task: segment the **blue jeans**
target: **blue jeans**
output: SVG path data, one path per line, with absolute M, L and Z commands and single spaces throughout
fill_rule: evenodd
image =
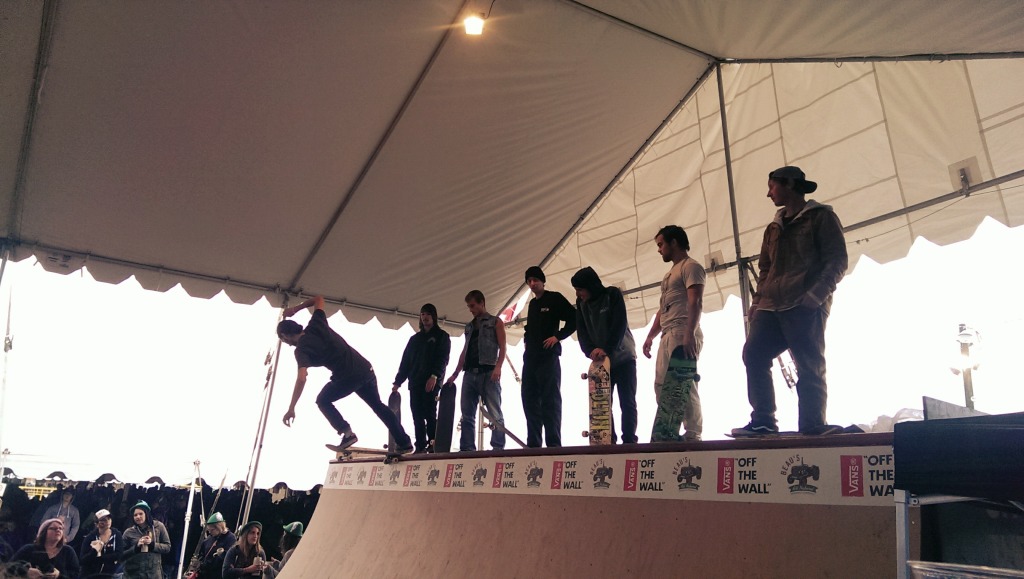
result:
M 743 359 L 746 366 L 748 398 L 752 408 L 751 421 L 759 425 L 776 425 L 776 402 L 771 370 L 773 360 L 788 348 L 793 356 L 798 375 L 797 388 L 799 411 L 799 430 L 804 431 L 826 424 L 827 388 L 825 378 L 826 370 L 824 333 L 828 314 L 821 308 L 797 307 L 786 311 L 758 311 L 753 318 L 743 353 Z
M 501 406 L 501 387 L 499 382 L 490 380 L 491 370 L 468 369 L 464 374 L 460 401 L 461 417 L 460 451 L 476 451 L 476 428 L 475 421 L 477 413 L 477 405 L 482 401 L 496 420 L 504 424 Z M 505 433 L 497 428 L 493 428 L 490 441 L 493 450 L 502 450 L 505 446 Z
M 381 399 L 379 393 L 375 374 L 371 374 L 367 377 L 353 380 L 341 381 L 333 379 L 321 390 L 316 399 L 316 403 L 333 428 L 341 435 L 352 430 L 350 425 L 335 407 L 334 402 L 354 393 L 366 403 L 377 416 L 387 427 L 399 447 L 408 447 L 411 443 L 411 439 L 401 425 L 397 417 Z

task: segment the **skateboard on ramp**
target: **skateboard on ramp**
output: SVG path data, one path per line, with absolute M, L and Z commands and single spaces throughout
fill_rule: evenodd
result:
M 526 449 L 526 444 L 518 437 L 513 433 L 507 429 L 503 423 L 496 420 L 487 407 L 481 403 L 479 407 L 482 415 L 489 422 L 484 424 L 484 428 L 496 429 L 504 433 L 521 447 Z
M 724 433 L 727 437 L 740 440 L 771 439 L 798 438 L 808 438 L 824 436 L 832 436 L 844 434 L 853 434 L 864 433 L 863 429 L 855 425 L 844 427 L 837 425 L 824 425 L 828 428 L 824 431 L 816 434 L 805 434 L 798 431 L 781 431 L 772 433 L 748 435 L 732 433 Z
M 675 442 L 681 440 L 679 433 L 690 394 L 695 382 L 699 380 L 699 376 L 696 371 L 697 360 L 686 357 L 682 346 L 678 346 L 672 352 L 665 378 L 662 385 L 660 397 L 652 431 L 651 442 Z
M 388 399 L 388 407 L 395 415 L 400 425 L 401 423 L 401 393 L 397 390 L 393 390 Z M 392 434 L 389 431 L 388 450 L 394 453 L 397 449 L 397 444 Z
M 332 462 L 336 463 L 341 462 L 348 462 L 356 459 L 382 457 L 385 464 L 391 464 L 398 461 L 402 455 L 389 451 L 391 450 L 365 448 L 352 446 L 341 451 L 337 452 L 337 458 Z
M 589 401 L 589 430 L 585 434 L 589 439 L 591 445 L 612 445 L 612 423 L 610 367 L 610 358 L 606 355 L 601 362 L 592 362 L 587 373 L 580 376 L 588 381 Z
M 438 389 L 436 399 L 439 403 L 435 435 L 432 441 L 434 453 L 450 453 L 453 436 L 456 396 L 456 385 L 452 382 L 447 382 Z

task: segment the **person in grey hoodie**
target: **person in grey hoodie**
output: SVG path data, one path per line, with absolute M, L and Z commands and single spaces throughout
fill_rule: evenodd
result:
M 636 399 L 637 383 L 636 355 L 634 338 L 628 326 L 627 314 L 623 293 L 616 287 L 605 287 L 596 272 L 590 267 L 585 267 L 576 272 L 570 280 L 576 292 L 576 330 L 579 344 L 584 354 L 593 361 L 600 363 L 608 356 L 611 363 L 611 387 L 613 396 L 617 390 L 622 419 L 622 443 L 635 443 L 639 441 L 636 434 L 638 418 Z M 617 442 L 613 421 L 612 430 L 612 442 Z

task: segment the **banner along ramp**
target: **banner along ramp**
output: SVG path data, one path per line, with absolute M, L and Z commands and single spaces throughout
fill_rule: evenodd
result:
M 499 455 L 476 453 L 402 462 L 390 466 L 371 461 L 332 464 L 316 511 L 305 536 L 280 577 L 295 578 L 484 576 L 489 577 L 884 577 L 896 574 L 895 510 L 891 493 L 892 447 L 870 434 L 859 447 L 852 436 L 841 437 L 845 446 L 813 448 L 767 447 L 745 442 L 702 443 L 677 452 L 649 452 L 667 447 L 615 447 L 606 454 L 548 455 L 520 451 Z

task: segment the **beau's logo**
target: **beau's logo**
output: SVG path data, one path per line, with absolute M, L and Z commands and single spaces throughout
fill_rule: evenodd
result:
M 528 466 L 526 475 L 528 487 L 540 487 L 544 471 L 543 468 L 539 467 L 536 461 L 531 461 Z
M 479 463 L 477 463 L 473 470 L 473 486 L 481 486 L 485 485 L 484 480 L 487 476 L 488 470 Z
M 816 465 L 807 465 L 800 455 L 794 455 L 785 462 L 781 470 L 783 474 L 787 474 L 787 482 L 790 486 L 789 489 L 791 493 L 807 493 L 812 494 L 816 493 L 818 487 L 809 483 L 810 480 L 817 481 L 820 477 L 820 468 Z
M 678 485 L 678 489 L 682 491 L 699 491 L 700 485 L 693 482 L 694 479 L 700 480 L 702 476 L 702 468 L 691 464 L 688 458 L 683 458 L 677 462 L 673 469 L 673 473 L 676 477 Z
M 439 470 L 436 466 L 432 466 L 428 473 L 428 485 L 436 485 L 440 474 Z
M 605 465 L 603 459 L 600 459 L 594 463 L 590 471 L 593 478 L 594 488 L 599 489 L 607 489 L 611 486 L 609 481 L 613 476 L 613 468 Z
M 397 485 L 401 472 L 398 468 L 393 468 L 389 475 L 389 485 Z
M 361 470 L 357 476 L 357 484 L 362 485 L 363 485 L 367 474 L 365 470 Z

